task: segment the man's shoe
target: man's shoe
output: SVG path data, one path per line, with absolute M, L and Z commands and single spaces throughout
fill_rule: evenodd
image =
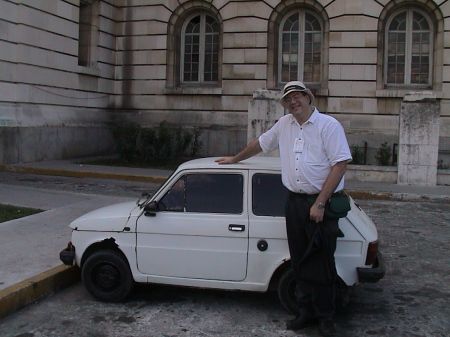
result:
M 322 336 L 327 337 L 334 337 L 336 334 L 336 332 L 333 324 L 332 321 L 328 320 L 324 320 L 326 321 L 321 321 L 319 325 L 319 330 Z
M 288 330 L 299 330 L 304 328 L 313 326 L 317 324 L 317 321 L 313 319 L 303 315 L 304 316 L 301 315 L 292 320 L 288 321 L 287 320 L 286 327 Z

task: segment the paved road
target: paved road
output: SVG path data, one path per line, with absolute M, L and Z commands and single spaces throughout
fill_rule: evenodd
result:
M 95 301 L 85 292 L 81 284 L 76 284 L 66 290 L 7 317 L 0 321 L 0 336 L 8 337 L 87 336 L 109 336 L 195 337 L 306 336 L 320 336 L 314 327 L 298 333 L 285 330 L 285 320 L 291 318 L 282 308 L 274 294 L 243 293 L 180 288 L 165 286 L 142 286 L 137 288 L 129 299 L 120 303 L 112 304 Z M 375 201 L 360 200 L 360 204 L 377 225 L 387 266 L 387 276 L 377 284 L 360 285 L 355 288 L 349 306 L 337 315 L 336 324 L 342 336 L 442 337 L 448 336 L 450 311 L 450 276 L 448 272 L 450 265 L 450 205 L 442 203 Z M 92 179 L 36 176 L 19 174 L 14 183 L 34 187 L 71 189 L 82 193 L 111 194 L 128 196 L 157 188 L 146 183 L 115 181 Z M 8 173 L 0 173 L 0 183 L 13 183 Z
M 126 197 L 138 197 L 144 192 L 155 192 L 161 184 L 145 182 L 120 180 L 99 179 L 79 177 L 79 178 L 74 177 L 54 176 L 31 174 L 4 172 L 0 172 L 0 184 L 5 184 L 29 187 L 35 188 L 39 188 L 69 192 L 102 195 Z

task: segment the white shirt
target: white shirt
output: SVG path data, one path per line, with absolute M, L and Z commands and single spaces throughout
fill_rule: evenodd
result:
M 273 127 L 259 137 L 259 143 L 265 154 L 279 148 L 281 158 L 282 180 L 284 186 L 294 193 L 316 194 L 320 192 L 331 170 L 332 166 L 341 161 L 350 161 L 352 158 L 343 127 L 335 118 L 321 113 L 315 107 L 312 115 L 304 124 L 300 125 L 291 113 L 279 119 Z M 335 191 L 344 189 L 344 179 L 342 178 Z

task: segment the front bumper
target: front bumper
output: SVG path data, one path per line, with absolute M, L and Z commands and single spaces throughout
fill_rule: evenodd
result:
M 386 269 L 383 256 L 381 252 L 379 250 L 377 253 L 377 260 L 375 264 L 370 268 L 366 268 L 360 267 L 357 268 L 358 278 L 360 283 L 375 283 L 377 282 L 385 276 Z
M 69 242 L 67 247 L 60 252 L 60 260 L 66 265 L 72 266 L 73 264 L 74 259 L 75 255 L 75 247 L 71 244 L 73 243 Z

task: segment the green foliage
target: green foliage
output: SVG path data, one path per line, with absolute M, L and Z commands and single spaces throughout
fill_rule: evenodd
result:
M 154 157 L 157 162 L 164 163 L 168 162 L 172 158 L 173 134 L 172 130 L 170 130 L 165 120 L 160 123 L 156 138 L 154 144 L 144 144 L 145 148 L 144 150 L 148 151 L 152 149 L 154 152 Z
M 178 127 L 174 132 L 175 136 L 175 145 L 174 154 L 175 158 L 178 158 L 182 156 L 191 144 L 193 139 L 193 134 L 182 129 L 182 127 Z
M 444 164 L 444 161 L 441 159 L 442 160 L 438 160 L 437 169 L 449 169 L 449 166 Z
M 194 157 L 198 156 L 198 154 L 200 150 L 203 146 L 203 142 L 199 140 L 202 133 L 202 130 L 198 127 L 194 127 L 193 132 L 193 139 L 191 147 L 191 156 Z
M 137 154 L 137 146 L 136 148 L 138 137 L 140 132 L 140 128 L 138 124 L 134 123 L 123 122 L 117 125 L 116 125 L 111 128 L 116 145 L 116 149 L 120 156 L 122 160 L 126 162 L 130 162 L 134 161 Z
M 351 146 L 351 150 L 352 158 L 353 158 L 351 163 L 357 165 L 363 165 L 364 163 L 364 154 L 362 150 L 360 149 L 358 145 L 353 145 Z
M 167 164 L 174 161 L 179 162 L 185 156 L 189 148 L 191 157 L 196 157 L 203 144 L 199 139 L 202 133 L 198 127 L 194 127 L 191 132 L 181 127 L 171 127 L 165 120 L 156 128 L 144 128 L 136 123 L 128 122 L 121 122 L 111 128 L 116 145 L 116 149 L 120 158 L 124 163 L 142 166 L 155 165 L 159 166 Z
M 382 143 L 380 147 L 377 151 L 375 155 L 375 159 L 378 165 L 383 166 L 388 166 L 390 165 L 391 155 L 391 148 L 389 147 L 387 142 L 383 143 Z
M 156 144 L 158 135 L 156 129 L 146 128 L 140 128 L 140 132 L 139 137 L 136 138 L 137 145 L 136 152 L 136 159 L 140 159 L 138 161 L 145 163 L 150 163 L 155 157 L 155 150 L 154 146 L 147 146 L 150 144 Z M 119 152 L 119 155 L 123 160 L 124 156 Z

